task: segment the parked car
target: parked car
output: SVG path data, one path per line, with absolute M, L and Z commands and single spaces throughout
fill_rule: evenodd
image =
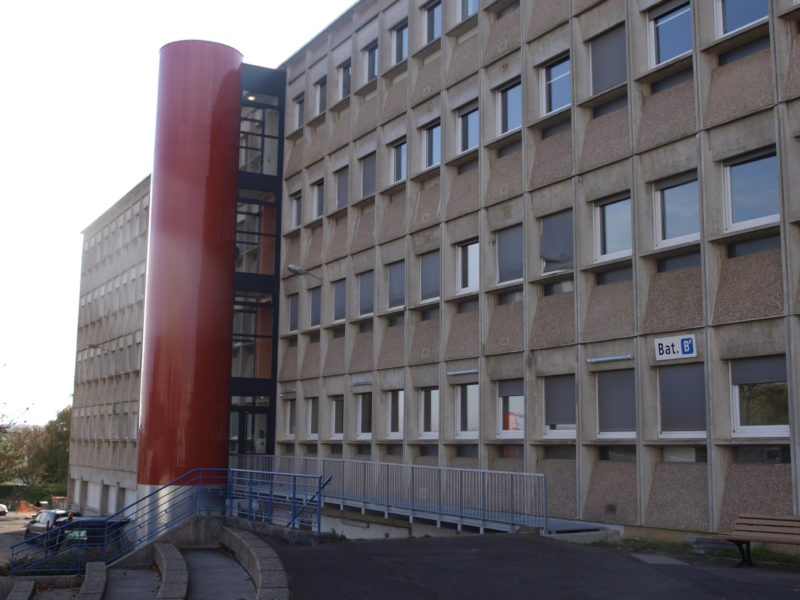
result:
M 26 539 L 46 532 L 55 527 L 65 524 L 69 519 L 71 514 L 73 517 L 80 516 L 80 513 L 59 509 L 47 509 L 39 511 L 26 525 L 24 537 Z
M 1 504 L 0 502 L 0 516 L 6 516 L 8 511 L 8 507 L 4 504 Z

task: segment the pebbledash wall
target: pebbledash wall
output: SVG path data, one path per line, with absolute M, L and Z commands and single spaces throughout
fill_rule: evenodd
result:
M 280 67 L 286 74 L 276 410 L 272 423 L 277 454 L 547 473 L 550 515 L 677 530 L 724 531 L 741 512 L 788 514 L 800 510 L 797 466 L 800 368 L 800 171 L 791 167 L 800 161 L 800 7 L 793 0 L 696 2 L 637 0 L 382 2 L 360 1 Z

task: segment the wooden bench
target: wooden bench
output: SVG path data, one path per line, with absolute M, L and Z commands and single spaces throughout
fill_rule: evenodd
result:
M 732 531 L 721 536 L 733 543 L 738 547 L 741 557 L 741 562 L 736 566 L 754 566 L 750 554 L 750 542 L 790 544 L 800 544 L 800 517 L 792 516 L 763 516 L 743 515 L 737 517 Z

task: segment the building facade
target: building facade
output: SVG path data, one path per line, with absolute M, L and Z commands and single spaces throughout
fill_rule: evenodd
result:
M 551 516 L 702 532 L 726 528 L 739 512 L 790 513 L 797 510 L 797 420 L 800 244 L 799 130 L 798 5 L 790 0 L 701 2 L 640 0 L 360 2 L 286 62 L 287 94 L 281 303 L 277 453 L 546 473 Z M 289 263 L 315 275 L 294 274 Z
M 269 235 L 280 241 L 272 251 L 276 317 L 269 352 L 277 361 L 277 388 L 272 394 L 234 393 L 218 400 L 229 407 L 228 460 L 273 451 L 277 454 L 546 473 L 550 516 L 686 531 L 724 531 L 740 513 L 792 514 L 800 510 L 800 478 L 797 468 L 800 366 L 800 171 L 792 167 L 800 161 L 800 7 L 792 0 L 743 0 L 401 1 L 361 0 L 285 63 L 279 137 L 283 147 Z M 232 341 L 230 376 L 243 364 L 250 373 L 268 373 L 265 354 L 255 357 Z M 240 113 L 239 190 L 247 157 L 249 117 Z M 237 225 L 236 261 L 247 263 L 243 245 L 255 232 Z M 234 333 L 246 323 L 257 346 L 258 327 L 234 310 Z M 264 424 L 270 444 L 252 438 Z M 265 403 L 270 409 L 256 425 L 254 416 Z

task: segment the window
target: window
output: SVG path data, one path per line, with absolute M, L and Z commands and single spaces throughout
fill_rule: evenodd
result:
M 437 1 L 427 6 L 426 11 L 427 36 L 425 40 L 429 43 L 441 37 L 442 27 L 442 9 L 441 2 Z
M 597 240 L 598 244 L 598 258 L 613 258 L 629 255 L 632 247 L 631 210 L 631 203 L 630 198 L 618 200 L 598 205 L 596 224 L 598 228 Z
M 294 124 L 296 129 L 300 129 L 302 127 L 305 120 L 305 97 L 302 93 L 294 99 Z
M 358 439 L 367 439 L 371 438 L 372 430 L 372 394 L 370 393 L 358 394 Z
M 340 209 L 348 205 L 349 183 L 349 167 L 345 167 L 335 172 L 336 186 L 336 208 Z
M 395 64 L 399 64 L 408 58 L 408 25 L 406 21 L 396 26 L 393 32 L 395 53 L 394 60 Z
M 367 271 L 359 274 L 359 314 L 364 315 L 373 314 L 373 271 Z
M 727 164 L 728 222 L 729 227 L 748 226 L 777 221 L 780 210 L 780 201 L 778 183 L 778 168 L 775 154 L 768 155 Z
M 364 50 L 366 61 L 366 81 L 369 82 L 377 78 L 379 67 L 379 62 L 378 45 L 377 41 L 375 41 L 368 46 Z
M 596 94 L 625 81 L 627 76 L 626 61 L 625 30 L 624 26 L 619 26 L 591 40 L 591 54 L 592 92 Z
M 404 416 L 404 390 L 392 390 L 387 397 L 388 402 L 387 413 L 387 438 L 402 438 L 403 434 Z
M 522 92 L 521 83 L 517 82 L 500 91 L 500 134 L 505 133 L 521 127 L 522 123 Z
M 286 434 L 290 437 L 294 438 L 295 432 L 296 408 L 294 398 L 286 401 L 285 405 L 286 409 Z
M 635 382 L 633 369 L 597 372 L 598 437 L 635 438 L 636 432 L 635 401 Z
M 441 127 L 440 123 L 436 123 L 425 128 L 425 150 L 424 155 L 425 159 L 425 167 L 431 167 L 440 164 L 441 160 Z
M 789 417 L 786 360 L 784 355 L 769 356 L 740 359 L 730 361 L 730 370 L 732 391 L 733 433 L 743 436 L 770 436 L 789 437 Z
M 346 318 L 346 279 L 341 279 L 333 282 L 334 290 L 333 317 L 333 321 L 340 321 Z
M 566 57 L 549 65 L 544 68 L 544 80 L 545 112 L 549 113 L 571 104 L 571 67 L 570 58 Z
M 456 435 L 458 437 L 474 438 L 478 437 L 480 424 L 479 411 L 480 396 L 478 384 L 464 384 L 457 387 Z
M 426 253 L 420 256 L 420 297 L 422 301 L 438 299 L 440 295 L 440 252 L 438 250 Z
M 476 241 L 458 246 L 458 292 L 462 292 L 477 291 L 479 284 L 479 243 Z
M 302 208 L 301 195 L 302 194 L 298 193 L 290 197 L 291 221 L 291 227 L 294 228 L 300 227 L 302 220 Z
M 545 436 L 555 438 L 574 438 L 576 430 L 576 418 L 575 375 L 568 375 L 550 376 L 544 378 Z
M 654 64 L 660 64 L 691 51 L 692 47 L 692 29 L 690 4 L 688 2 L 675 7 L 675 3 L 670 3 L 663 9 L 651 14 L 651 33 L 653 44 L 654 58 Z
M 298 294 L 292 294 L 288 296 L 289 304 L 289 332 L 297 331 L 298 325 Z
M 768 16 L 768 0 L 718 0 L 718 6 L 722 29 L 722 33 L 726 34 L 743 27 Z
M 462 152 L 478 146 L 479 140 L 479 112 L 477 104 L 459 110 L 459 128 L 460 142 L 459 147 Z
M 542 231 L 540 241 L 540 255 L 543 262 L 543 273 L 546 273 L 573 268 L 573 213 L 571 209 L 543 217 L 541 221 Z
M 420 437 L 434 438 L 438 437 L 439 427 L 439 392 L 438 388 L 429 388 L 420 391 Z
M 308 425 L 307 423 L 307 437 L 312 440 L 318 438 L 319 430 L 319 407 L 318 398 L 314 397 L 307 399 Z
M 461 0 L 461 19 L 462 21 L 473 15 L 477 13 L 479 1 L 477 0 Z
M 361 159 L 362 181 L 362 198 L 370 196 L 375 193 L 376 185 L 376 158 L 375 153 L 371 153 Z
M 339 77 L 339 85 L 340 99 L 343 99 L 350 95 L 351 85 L 351 62 L 349 59 L 338 67 Z
M 325 77 L 322 77 L 315 85 L 316 96 L 317 106 L 317 114 L 319 115 L 324 113 L 326 109 L 327 91 L 327 81 Z
M 343 413 L 344 405 L 344 401 L 343 396 L 333 396 L 331 399 L 331 439 L 342 439 L 343 435 L 344 423 Z
M 700 363 L 665 366 L 658 368 L 659 388 L 660 430 L 663 437 L 701 437 L 705 435 L 706 427 L 706 411 L 704 365 Z
M 389 301 L 388 305 L 389 309 L 401 307 L 405 304 L 405 263 L 401 260 L 387 265 L 388 279 L 388 291 Z
M 393 181 L 397 182 L 406 179 L 407 163 L 407 149 L 405 140 L 401 141 L 402 142 L 397 143 L 392 146 L 393 166 Z
M 779 234 L 757 238 L 731 243 L 727 245 L 727 258 L 734 258 L 774 250 L 779 250 L 781 247 L 781 239 Z
M 309 325 L 312 327 L 319 326 L 320 322 L 321 302 L 321 287 L 316 287 L 310 290 L 310 318 Z
M 525 409 L 524 382 L 521 378 L 511 380 L 503 380 L 498 382 L 498 437 L 523 437 L 525 429 Z
M 324 212 L 324 201 L 325 197 L 324 190 L 324 181 L 321 180 L 313 184 L 314 213 L 314 217 L 318 218 L 322 216 Z
M 657 187 L 656 194 L 657 207 L 655 212 L 656 218 L 657 243 L 676 243 L 699 238 L 700 223 L 699 206 L 698 183 L 696 178 L 682 183 Z
M 523 255 L 524 249 L 522 225 L 516 225 L 497 232 L 497 248 L 498 282 L 500 283 L 517 280 L 523 278 Z

